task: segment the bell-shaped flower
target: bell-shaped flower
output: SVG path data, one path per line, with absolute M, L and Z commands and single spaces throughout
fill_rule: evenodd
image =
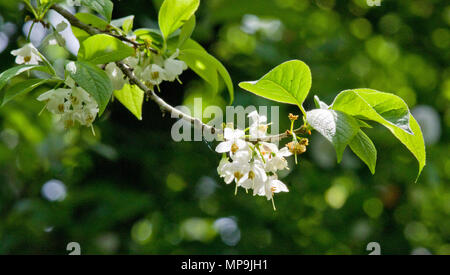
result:
M 249 133 L 251 138 L 254 139 L 262 138 L 266 137 L 267 130 L 269 125 L 265 122 L 267 122 L 267 117 L 265 116 L 260 116 L 257 111 L 252 111 L 248 116 L 252 121 L 252 123 L 249 128 Z
M 153 85 L 158 85 L 164 81 L 167 77 L 167 73 L 166 72 L 163 68 L 156 64 L 151 64 L 145 68 L 141 76 L 144 81 L 149 83 Z
M 11 55 L 16 56 L 15 62 L 18 64 L 37 65 L 42 61 L 42 59 L 37 49 L 30 43 L 27 44 L 19 49 L 11 51 Z
M 276 175 L 273 175 L 268 177 L 266 181 L 261 184 L 257 186 L 256 185 L 254 190 L 255 190 L 254 194 L 256 194 L 260 196 L 266 196 L 267 200 L 273 200 L 273 197 L 274 193 L 285 192 L 289 192 L 288 188 L 287 187 L 284 183 L 280 181 Z
M 267 176 L 266 172 L 264 168 L 264 163 L 259 160 L 255 160 L 249 164 L 249 169 L 248 173 L 244 175 L 238 183 L 241 186 L 246 189 L 252 189 L 256 186 L 259 186 L 267 180 Z
M 174 81 L 178 76 L 182 74 L 182 72 L 188 68 L 185 62 L 180 60 L 175 59 L 178 57 L 179 53 L 179 49 L 177 49 L 175 53 L 164 61 L 164 68 L 166 73 L 165 76 L 165 80 L 170 81 Z
M 225 128 L 224 131 L 224 141 L 218 144 L 215 150 L 219 153 L 225 153 L 229 152 L 233 154 L 240 150 L 244 149 L 248 146 L 244 139 L 245 133 L 244 131 L 237 129 Z
M 55 114 L 62 114 L 66 112 L 70 107 L 70 102 L 68 101 L 70 97 L 71 89 L 67 89 L 59 88 L 60 89 L 56 89 L 48 91 L 40 95 L 37 99 L 38 101 L 42 101 L 47 102 L 46 107 L 49 111 Z

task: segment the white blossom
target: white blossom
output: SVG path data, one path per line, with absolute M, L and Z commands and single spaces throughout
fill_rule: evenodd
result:
M 277 146 L 273 143 L 261 142 L 260 145 L 261 143 L 260 149 L 264 157 L 266 164 L 266 170 L 272 172 L 276 172 L 277 170 L 281 170 L 288 169 L 288 165 L 287 160 L 284 158 L 292 155 L 292 154 L 288 149 L 287 147 L 283 147 L 283 148 L 279 150 Z
M 266 196 L 267 200 L 273 200 L 273 195 L 274 193 L 285 192 L 289 192 L 289 191 L 286 185 L 278 179 L 277 175 L 275 174 L 276 175 L 269 176 L 266 181 L 262 182 L 260 185 L 256 186 L 254 190 L 256 195 L 262 196 Z
M 267 176 L 266 172 L 264 168 L 264 163 L 259 160 L 255 160 L 249 164 L 249 170 L 247 174 L 245 174 L 243 178 L 239 181 L 239 185 L 246 189 L 252 189 L 256 187 L 254 186 L 259 186 L 264 182 L 267 180 Z
M 72 89 L 68 89 L 58 88 L 60 89 L 56 89 L 48 91 L 40 95 L 37 99 L 38 101 L 42 101 L 47 102 L 46 106 L 47 110 L 54 114 L 62 114 L 68 111 L 70 106 L 67 102 L 70 96 L 71 90 Z
M 31 43 L 26 44 L 26 45 L 19 49 L 11 51 L 11 55 L 16 56 L 15 62 L 18 64 L 37 65 L 42 61 L 42 59 L 38 51 Z
M 217 147 L 216 148 L 216 152 L 221 153 L 225 153 L 230 152 L 233 154 L 237 152 L 239 150 L 245 149 L 247 145 L 247 144 L 243 139 L 245 135 L 245 132 L 241 130 L 237 129 L 236 130 L 229 128 L 225 128 L 224 131 L 224 137 L 225 141 L 219 143 Z
M 148 82 L 152 84 L 153 85 L 158 85 L 162 83 L 167 77 L 166 71 L 163 68 L 156 64 L 150 64 L 152 65 L 147 66 L 143 72 L 142 74 L 142 78 L 144 82 Z
M 253 195 L 265 196 L 268 200 L 272 200 L 274 210 L 276 210 L 273 195 L 280 192 L 290 192 L 285 184 L 279 180 L 276 172 L 281 170 L 288 169 L 287 157 L 292 155 L 291 151 L 286 147 L 279 149 L 277 145 L 273 143 L 260 141 L 251 143 L 245 140 L 245 131 L 226 127 L 224 130 L 224 140 L 217 145 L 216 152 L 224 154 L 218 166 L 217 171 L 220 177 L 223 178 L 226 184 L 230 184 L 234 181 L 236 184 L 235 194 L 239 186 L 247 190 L 253 190 Z M 253 130 L 251 137 L 259 138 L 266 135 L 267 125 L 267 117 L 261 116 L 255 111 L 248 115 L 253 120 L 249 131 Z
M 248 116 L 252 121 L 252 123 L 249 128 L 249 131 L 251 138 L 255 139 L 262 138 L 266 137 L 266 133 L 268 128 L 268 124 L 266 124 L 267 120 L 267 116 L 261 116 L 256 112 L 258 111 L 252 111 Z
M 48 91 L 40 95 L 36 100 L 46 102 L 46 109 L 52 113 L 60 116 L 60 120 L 66 129 L 73 127 L 77 122 L 81 125 L 91 127 L 98 114 L 99 110 L 98 105 L 94 98 L 82 88 L 76 85 L 75 81 L 69 77 L 65 81 L 66 85 L 70 87 L 70 89 L 60 88 Z
M 188 68 L 185 62 L 180 60 L 175 59 L 178 57 L 179 53 L 179 49 L 177 49 L 175 53 L 164 61 L 165 76 L 165 80 L 169 81 L 173 81 L 178 78 L 178 76 L 182 74 L 182 72 Z

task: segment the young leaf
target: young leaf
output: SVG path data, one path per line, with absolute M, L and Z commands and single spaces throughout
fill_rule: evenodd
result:
M 351 141 L 349 145 L 351 149 L 369 168 L 372 174 L 374 174 L 376 165 L 377 153 L 375 146 L 369 137 L 360 129 L 357 134 Z
M 7 84 L 9 80 L 18 75 L 27 71 L 28 71 L 39 68 L 44 69 L 44 67 L 39 65 L 20 65 L 11 68 L 7 70 L 0 74 L 0 90 Z
M 200 0 L 165 0 L 162 5 L 159 12 L 158 20 L 160 28 L 164 38 L 166 39 L 175 31 L 188 21 L 198 8 L 200 3 Z
M 101 15 L 109 22 L 110 22 L 112 17 L 113 5 L 112 1 L 108 0 L 81 0 L 81 3 L 86 6 L 97 12 Z
M 40 86 L 48 82 L 48 80 L 46 79 L 27 79 L 29 80 L 22 81 L 13 85 L 9 86 L 5 91 L 3 98 L 1 101 L 1 107 L 2 107 L 7 103 L 16 97 L 30 92 Z
M 78 55 L 78 59 L 88 61 L 94 64 L 106 64 L 110 62 L 120 61 L 134 54 L 134 50 L 132 47 L 128 46 L 118 39 L 114 37 L 104 34 L 99 34 L 88 38 L 81 43 L 80 48 Z
M 328 140 L 332 143 L 336 151 L 338 164 L 341 160 L 345 147 L 349 144 L 359 131 L 359 124 L 357 120 L 351 116 L 339 111 L 320 109 L 314 109 L 306 113 L 307 122 L 316 130 Z
M 192 15 L 190 19 L 186 22 L 184 26 L 182 27 L 178 42 L 178 48 L 182 46 L 191 36 L 195 28 L 196 23 L 196 19 L 195 15 Z
M 381 92 L 369 89 L 356 89 L 341 92 L 335 99 L 332 105 L 332 109 L 341 111 L 353 116 L 363 119 L 372 120 L 381 124 L 390 130 L 411 152 L 415 156 L 419 163 L 419 176 L 426 163 L 425 145 L 420 127 L 410 113 L 407 105 L 402 99 L 395 95 Z
M 185 62 L 189 68 L 190 68 L 198 75 L 211 85 L 212 89 L 212 93 L 215 95 L 218 90 L 218 74 L 215 68 L 215 63 L 211 61 L 211 56 L 205 52 L 198 50 L 190 49 L 182 50 L 180 54 L 179 59 Z
M 245 82 L 238 83 L 240 87 L 255 94 L 268 99 L 284 103 L 295 104 L 303 111 L 302 104 L 307 96 L 310 89 L 312 81 L 311 72 L 308 66 L 303 62 L 299 60 L 292 60 L 281 64 L 273 69 L 257 81 Z
M 91 95 L 95 99 L 99 106 L 99 114 L 101 115 L 105 109 L 112 95 L 113 91 L 113 87 L 109 78 L 107 74 L 102 70 L 95 65 L 91 63 L 83 61 L 69 62 L 66 67 L 67 71 L 73 80 L 82 88 Z
M 114 95 L 128 110 L 140 120 L 142 120 L 142 107 L 144 99 L 144 93 L 140 88 L 135 85 L 131 85 L 127 84 L 128 85 L 124 85 L 123 89 L 114 91 Z
M 111 25 L 117 28 L 122 28 L 123 31 L 128 34 L 133 29 L 133 25 L 135 16 L 134 15 L 131 15 L 129 16 L 113 20 L 112 22 L 111 20 Z
M 220 61 L 213 56 L 208 53 L 204 48 L 192 39 L 188 39 L 183 45 L 181 49 L 180 55 L 179 59 L 183 60 L 183 56 L 187 51 L 188 55 L 192 52 L 194 56 L 201 56 L 201 59 L 206 60 L 210 67 L 206 70 L 216 71 L 222 78 L 226 86 L 230 96 L 230 105 L 234 99 L 234 88 L 232 80 L 227 70 Z M 187 63 L 188 67 L 190 65 Z M 208 80 L 205 81 L 209 82 Z

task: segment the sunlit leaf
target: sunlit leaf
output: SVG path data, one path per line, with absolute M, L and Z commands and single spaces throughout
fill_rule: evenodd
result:
M 351 149 L 369 168 L 372 174 L 374 174 L 376 165 L 377 155 L 377 151 L 374 144 L 368 136 L 361 130 L 359 130 L 355 137 L 350 141 L 349 145 Z
M 334 110 L 338 110 L 361 119 L 371 120 L 379 123 L 387 128 L 409 149 L 419 162 L 419 176 L 426 163 L 426 157 L 424 140 L 419 126 L 412 116 L 405 102 L 398 96 L 391 94 L 369 89 L 355 89 L 341 92 L 335 99 L 331 108 Z
M 111 62 L 119 61 L 124 59 L 134 54 L 135 50 L 118 39 L 109 35 L 103 34 L 99 34 L 88 38 L 81 43 L 79 52 L 77 57 L 81 60 L 85 60 L 95 64 L 105 64 Z
M 140 120 L 142 120 L 142 107 L 144 99 L 144 93 L 140 88 L 135 85 L 131 85 L 127 84 L 121 89 L 123 90 L 118 90 L 114 91 L 114 96 L 134 115 Z
M 310 90 L 312 81 L 311 72 L 308 66 L 303 62 L 299 60 L 292 60 L 283 63 L 273 69 L 259 80 L 239 83 L 240 87 L 257 95 L 272 100 L 279 102 L 298 105 L 301 110 L 303 110 L 302 105 Z
M 167 39 L 174 31 L 178 29 L 184 24 L 188 21 L 198 8 L 200 3 L 200 0 L 165 0 L 160 8 L 158 20 L 160 28 L 164 38 Z

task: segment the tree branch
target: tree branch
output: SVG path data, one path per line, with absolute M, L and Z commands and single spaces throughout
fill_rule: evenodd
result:
M 133 74 L 132 69 L 127 65 L 121 61 L 116 63 L 120 70 L 126 75 L 130 82 L 130 84 L 134 84 L 144 91 L 148 98 L 155 102 L 160 108 L 163 113 L 169 113 L 173 117 L 185 120 L 194 126 L 194 127 L 201 128 L 203 132 L 208 131 L 213 134 L 218 134 L 222 133 L 222 130 L 206 124 L 197 118 L 188 115 L 180 111 L 167 103 L 152 90 L 149 88 Z M 112 34 L 109 32 L 102 31 L 90 25 L 85 24 L 65 9 L 58 5 L 53 5 L 52 9 L 61 14 L 64 18 L 68 20 L 71 25 L 85 31 L 91 35 L 102 34 L 102 33 L 107 34 L 129 43 L 140 46 L 140 44 L 125 37 Z M 254 140 L 247 140 L 253 142 L 263 141 L 266 142 L 275 142 L 292 136 L 291 132 L 287 131 L 284 133 Z M 304 135 L 308 133 L 308 129 L 304 126 L 303 126 L 293 131 L 297 134 Z

